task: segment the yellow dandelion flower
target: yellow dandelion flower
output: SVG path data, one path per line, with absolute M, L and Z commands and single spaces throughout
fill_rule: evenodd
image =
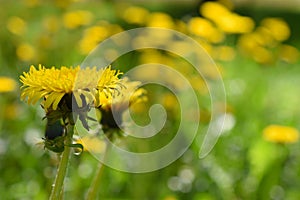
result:
M 113 35 L 119 33 L 123 31 L 123 29 L 120 25 L 116 24 L 109 24 L 105 27 L 108 29 L 110 33 L 110 35 Z M 117 41 L 117 40 L 118 39 L 114 40 Z M 124 41 L 123 42 L 124 44 Z
M 63 17 L 63 22 L 65 27 L 69 29 L 74 29 L 80 27 L 78 26 L 86 25 L 90 24 L 93 18 L 93 16 L 89 11 L 77 10 L 79 11 L 74 11 L 66 13 Z
M 172 17 L 165 13 L 159 12 L 155 12 L 148 15 L 147 20 L 146 26 L 147 25 L 149 27 L 158 27 L 163 28 L 174 29 L 174 22 L 172 18 Z
M 257 28 L 256 29 L 252 34 L 254 35 L 255 39 L 259 45 L 264 46 L 271 47 L 275 47 L 278 43 L 274 38 L 272 35 L 272 34 L 268 28 L 261 26 Z
M 263 27 L 265 27 L 270 30 L 270 32 L 274 38 L 278 41 L 284 41 L 288 39 L 290 35 L 290 30 L 289 26 L 283 19 L 277 18 L 265 18 L 261 23 Z
M 216 21 L 222 17 L 226 15 L 230 14 L 230 10 L 229 10 L 223 5 L 219 3 L 215 2 L 205 2 L 200 8 L 200 14 L 205 17 L 212 20 L 212 21 Z
M 270 50 L 266 48 L 261 46 L 256 46 L 258 47 L 255 47 L 251 53 L 255 61 L 262 64 L 272 64 L 275 60 L 275 58 L 273 54 Z
M 21 99 L 25 101 L 27 97 L 27 104 L 35 104 L 38 100 L 42 98 L 46 98 L 44 106 L 47 110 L 51 105 L 55 111 L 59 103 L 65 94 L 71 93 L 73 90 L 73 86 L 77 72 L 79 71 L 79 67 L 73 68 L 69 68 L 63 67 L 60 69 L 56 69 L 53 67 L 50 69 L 48 69 L 43 66 L 39 65 L 39 68 L 37 69 L 32 65 L 28 73 L 24 72 L 22 76 L 20 76 L 20 81 L 24 84 L 21 87 L 22 92 L 21 93 Z
M 119 95 L 114 98 L 109 98 L 104 94 L 106 93 L 101 93 L 99 98 L 100 100 L 100 104 L 102 101 L 102 105 L 99 108 L 101 112 L 102 116 L 100 123 L 102 124 L 104 129 L 113 129 L 118 128 L 118 125 L 122 124 L 122 115 L 125 110 L 132 105 L 137 104 L 137 103 L 147 101 L 147 97 L 145 96 L 146 92 L 146 90 L 141 88 L 137 89 L 140 84 L 140 82 L 136 81 L 130 81 L 126 78 L 124 78 L 122 82 L 123 87 L 118 91 Z M 114 116 L 113 114 L 112 112 L 114 112 Z
M 224 71 L 222 66 L 219 64 L 217 65 L 217 69 L 219 70 L 215 70 L 214 66 L 212 64 L 209 64 L 201 66 L 201 74 L 205 77 L 206 77 L 213 79 L 217 79 L 221 73 L 222 76 L 224 72 Z
M 153 49 L 149 49 L 151 50 L 148 50 L 144 52 L 143 53 L 140 57 L 140 59 L 139 57 L 141 63 L 149 63 L 151 62 L 156 63 L 160 63 L 164 58 L 165 60 L 166 56 L 163 56 L 160 51 Z M 148 75 L 144 74 L 144 75 L 148 76 L 149 74 Z
M 88 54 L 92 50 L 103 40 L 108 36 L 109 36 L 109 30 L 104 26 L 92 26 L 85 30 L 83 38 L 79 41 L 79 48 L 82 54 Z
M 246 54 L 248 54 L 252 52 L 258 45 L 259 47 L 259 44 L 257 40 L 256 34 L 250 33 L 246 34 L 244 34 L 239 37 L 238 40 L 238 44 L 237 42 L 239 49 L 240 49 Z
M 141 83 L 137 81 L 129 81 L 127 77 L 122 80 L 122 86 L 123 86 L 118 92 L 121 94 L 113 98 L 108 98 L 108 96 L 103 93 L 100 94 L 100 98 L 103 102 L 101 105 L 101 109 L 106 110 L 111 110 L 114 105 L 114 109 L 121 111 L 125 110 L 128 106 L 146 100 L 145 93 L 146 95 L 146 90 L 144 89 L 137 89 L 137 88 Z M 129 105 L 125 104 L 129 103 Z
M 134 24 L 143 25 L 146 21 L 147 17 L 149 14 L 149 12 L 144 8 L 135 6 L 131 6 L 128 8 L 124 10 L 126 11 L 121 11 L 124 13 L 122 17 L 127 23 Z
M 118 77 L 121 73 L 111 69 L 110 67 L 98 70 L 95 68 L 86 68 L 82 69 L 78 66 L 74 68 L 72 67 L 68 68 L 63 66 L 59 69 L 53 68 L 48 69 L 41 65 L 40 64 L 38 69 L 31 65 L 29 72 L 25 72 L 20 77 L 20 81 L 22 82 L 21 91 L 21 99 L 25 101 L 29 104 L 35 104 L 39 99 L 44 99 L 43 104 L 45 110 L 51 109 L 56 110 L 62 99 L 66 94 L 73 95 L 78 107 L 84 106 L 85 104 L 93 103 L 97 97 L 102 93 L 108 94 L 117 88 L 119 80 Z M 100 101 L 97 106 L 101 105 Z
M 85 151 L 87 151 L 95 153 L 102 153 L 104 152 L 106 148 L 106 144 L 105 141 L 100 139 L 96 137 L 90 137 L 86 136 L 77 140 L 76 143 L 83 145 L 84 152 Z
M 171 51 L 169 52 L 176 52 L 180 55 L 185 55 L 187 51 L 188 53 L 190 49 L 190 44 L 184 41 L 175 41 L 173 42 L 168 44 L 167 48 Z M 165 64 L 173 63 L 169 61 L 172 61 L 174 59 L 169 60 L 171 59 L 167 59 L 170 58 L 164 55 L 160 55 L 160 60 L 162 61 L 158 63 Z M 149 63 L 151 63 L 151 61 L 149 58 Z M 152 62 L 155 63 L 154 59 Z
M 275 60 L 275 56 L 272 51 L 267 47 L 271 47 L 274 45 L 273 44 L 272 40 L 269 40 L 263 37 L 266 33 L 263 34 L 260 29 L 259 33 L 256 31 L 252 33 L 246 34 L 243 35 L 239 37 L 238 44 L 239 49 L 246 55 L 251 57 L 257 62 L 263 64 L 271 64 L 276 61 Z
M 268 141 L 280 143 L 292 143 L 297 142 L 299 137 L 299 133 L 298 130 L 292 127 L 287 126 L 273 125 L 268 125 L 263 131 L 263 137 Z
M 228 33 L 248 33 L 252 31 L 255 25 L 254 21 L 249 17 L 240 16 L 236 14 L 231 14 L 226 16 L 224 17 L 225 18 L 221 17 L 217 24 L 220 29 Z
M 200 93 L 200 94 L 207 95 L 208 93 L 208 89 L 205 82 L 204 81 L 204 80 L 199 77 L 195 75 L 190 78 L 190 82 L 194 90 Z
M 299 60 L 300 54 L 299 50 L 296 48 L 290 45 L 281 45 L 280 48 L 279 55 L 280 59 L 282 59 L 284 61 L 288 63 L 295 63 Z
M 222 46 L 214 47 L 213 52 L 212 54 L 213 58 L 223 61 L 230 61 L 234 59 L 235 57 L 235 52 L 234 48 L 233 48 L 229 46 L 224 46 L 226 45 Z
M 118 95 L 123 87 L 123 84 L 118 77 L 119 75 L 123 74 L 123 73 L 119 71 L 113 70 L 109 67 L 107 68 L 101 72 L 101 77 L 102 78 L 98 79 L 97 88 L 96 88 L 98 91 L 96 100 L 95 105 L 96 107 L 103 106 L 108 102 L 106 101 L 112 101 L 112 98 Z
M 224 38 L 224 36 L 221 31 L 218 30 L 209 20 L 199 17 L 193 17 L 195 18 L 191 18 L 191 19 L 188 23 L 188 28 L 191 33 L 198 36 L 202 37 L 206 39 L 210 42 L 216 43 L 221 42 Z
M 170 111 L 172 111 L 176 109 L 177 112 L 178 105 L 178 101 L 175 95 L 171 93 L 165 93 L 167 94 L 163 94 L 161 97 L 162 104 L 164 107 L 165 108 Z
M 16 83 L 13 79 L 6 77 L 0 77 L 0 93 L 4 92 L 8 92 L 12 91 L 16 89 Z
M 93 26 L 91 27 L 86 30 L 84 34 L 88 37 L 92 37 L 89 39 L 93 40 L 100 41 L 106 38 L 109 34 L 108 29 L 104 26 Z
M 35 48 L 31 45 L 27 43 L 23 43 L 19 45 L 16 50 L 17 57 L 22 61 L 30 61 L 35 59 L 36 57 L 36 52 Z
M 143 113 L 146 113 L 148 109 L 148 105 L 144 103 L 135 103 L 137 104 L 132 104 L 130 107 L 131 114 L 132 113 L 141 113 L 139 114 Z
M 252 31 L 254 27 L 254 22 L 251 18 L 247 17 L 239 16 L 238 14 L 234 13 L 230 13 L 224 16 L 219 16 L 219 18 L 214 19 L 214 21 L 221 30 L 227 33 L 248 33 Z
M 202 5 L 200 9 L 200 13 L 206 18 L 211 20 L 222 30 L 227 33 L 247 33 L 252 31 L 254 27 L 254 22 L 251 18 L 238 15 L 238 14 L 232 12 L 227 8 L 219 3 L 213 2 L 207 2 Z
M 26 22 L 22 19 L 20 17 L 12 16 L 14 17 L 9 18 L 7 22 L 7 29 L 12 33 L 17 35 L 21 35 L 25 33 L 26 29 Z
M 180 20 L 175 20 L 175 30 L 176 30 L 183 33 L 187 33 L 187 28 L 188 30 L 187 25 L 184 21 Z
M 149 81 L 153 80 L 150 78 L 155 77 L 161 76 L 161 74 L 159 69 L 160 68 L 154 65 L 152 69 L 152 67 L 150 68 L 146 67 L 136 68 L 137 69 L 133 71 L 133 76 L 138 77 L 142 80 Z M 147 55 L 149 55 L 154 58 L 154 61 L 152 59 L 152 62 L 155 62 L 155 61 L 159 59 L 159 55 L 154 52 L 156 50 L 149 50 L 152 52 L 147 52 L 143 53 L 139 59 L 140 59 L 140 63 L 147 63 L 148 59 L 147 60 Z

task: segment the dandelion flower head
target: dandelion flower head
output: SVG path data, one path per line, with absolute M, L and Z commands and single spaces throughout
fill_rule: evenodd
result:
M 102 116 L 101 119 L 100 123 L 102 124 L 103 128 L 105 131 L 112 130 L 119 130 L 119 125 L 123 126 L 123 114 L 126 109 L 129 109 L 130 106 L 137 103 L 147 101 L 146 92 L 146 90 L 138 87 L 141 83 L 137 81 L 129 81 L 129 79 L 125 78 L 123 80 L 122 78 L 122 83 L 123 87 L 119 91 L 119 95 L 118 95 L 114 98 L 108 98 L 103 94 L 105 93 L 100 93 L 100 102 L 102 102 L 102 104 L 99 108 L 99 112 L 100 111 Z
M 263 131 L 263 134 L 264 138 L 268 141 L 280 143 L 292 143 L 297 142 L 299 137 L 299 133 L 298 130 L 292 127 L 276 125 L 269 125 L 271 126 L 267 126 Z
M 141 83 L 138 81 L 130 81 L 127 77 L 122 80 L 122 89 L 118 91 L 120 94 L 114 98 L 109 98 L 104 94 L 106 93 L 100 93 L 100 102 L 102 102 L 101 109 L 104 110 L 111 110 L 112 108 L 121 112 L 123 111 L 131 105 L 136 103 L 143 102 L 147 100 L 147 97 L 144 95 L 147 93 L 145 89 L 141 88 L 138 88 Z
M 96 67 L 90 68 L 89 67 L 82 69 L 79 66 L 70 68 L 63 66 L 59 69 L 54 67 L 50 68 L 46 68 L 40 64 L 37 70 L 33 65 L 30 68 L 29 72 L 25 72 L 20 76 L 20 80 L 23 85 L 21 87 L 21 100 L 27 101 L 28 104 L 34 104 L 41 99 L 44 99 L 43 106 L 45 110 L 51 109 L 56 110 L 59 104 L 65 95 L 73 95 L 78 106 L 81 107 L 85 103 L 87 104 L 96 102 L 96 98 L 102 93 L 107 94 L 118 88 L 119 79 L 118 76 L 122 73 L 118 71 L 113 70 L 109 67 L 97 70 Z M 97 107 L 100 103 L 98 100 Z
M 0 75 L 0 93 L 5 92 L 9 92 L 15 90 L 16 86 L 16 84 L 15 80 L 12 79 L 8 77 L 3 76 L 2 78 Z

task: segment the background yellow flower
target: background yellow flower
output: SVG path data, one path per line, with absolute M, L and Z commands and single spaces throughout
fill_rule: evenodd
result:
M 263 131 L 263 135 L 265 139 L 272 142 L 285 143 L 292 143 L 297 142 L 299 138 L 299 134 L 298 130 L 292 127 L 287 126 L 275 125 L 268 125 Z
M 0 77 L 0 93 L 3 92 L 8 92 L 12 91 L 16 89 L 16 82 L 12 79 L 8 77 Z

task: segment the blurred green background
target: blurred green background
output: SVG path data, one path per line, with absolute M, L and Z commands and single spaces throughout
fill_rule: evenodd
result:
M 297 131 L 300 127 L 299 87 L 300 83 L 299 53 L 300 41 L 299 12 L 294 1 L 285 1 L 285 6 L 267 4 L 263 5 L 249 1 L 235 2 L 224 0 L 213 3 L 196 1 L 115 1 L 66 0 L 61 1 L 20 0 L 16 1 L 1 1 L 0 14 L 0 96 L 0 199 L 47 199 L 55 176 L 57 165 L 57 155 L 44 149 L 40 143 L 44 137 L 45 125 L 43 109 L 38 105 L 30 106 L 19 100 L 19 76 L 32 65 L 42 64 L 47 67 L 74 66 L 80 64 L 90 51 L 106 38 L 121 31 L 138 27 L 162 27 L 177 30 L 191 37 L 201 44 L 216 62 L 223 78 L 227 97 L 227 116 L 224 130 L 217 144 L 208 156 L 203 159 L 197 158 L 204 132 L 210 122 L 210 97 L 204 82 L 200 80 L 191 81 L 200 99 L 201 117 L 199 135 L 183 156 L 167 167 L 151 173 L 139 174 L 124 173 L 105 167 L 101 185 L 100 199 L 158 199 L 167 200 L 186 199 L 199 200 L 228 199 L 300 199 L 300 151 Z M 65 187 L 65 199 L 83 199 L 97 167 L 97 160 L 86 151 L 81 154 L 72 156 Z M 178 103 L 171 94 L 163 89 L 149 86 L 149 102 L 143 107 L 135 107 L 137 111 L 145 109 L 152 103 L 160 102 L 167 108 L 168 120 L 159 138 L 137 144 L 136 149 L 147 150 L 163 146 L 174 134 L 178 125 Z M 124 56 L 113 63 L 113 66 L 125 72 L 135 65 L 152 61 L 167 64 L 178 62 L 174 56 L 157 50 L 150 50 Z M 214 80 L 215 75 L 207 68 L 204 75 Z M 182 63 L 180 71 L 184 74 L 186 63 Z M 148 123 L 147 115 L 138 123 Z M 130 145 L 135 141 L 125 139 Z

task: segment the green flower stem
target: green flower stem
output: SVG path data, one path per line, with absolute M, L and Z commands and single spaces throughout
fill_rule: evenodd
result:
M 103 172 L 103 171 L 105 167 L 103 163 L 99 162 L 98 168 L 96 174 L 88 192 L 87 198 L 85 199 L 89 200 L 93 200 L 97 199 L 96 197 L 99 192 L 100 187 L 101 179 Z M 107 142 L 106 145 L 107 145 L 104 153 L 104 157 L 103 160 L 107 159 L 106 158 L 107 153 L 109 149 L 109 142 Z
M 74 125 L 70 125 L 70 123 L 67 127 L 67 133 L 65 143 L 66 145 L 64 150 L 61 156 L 61 158 L 57 172 L 57 173 L 54 184 L 53 183 L 51 194 L 49 200 L 59 200 L 63 192 L 63 187 L 64 179 L 66 175 L 68 165 L 71 149 L 72 148 L 67 145 L 72 144 L 72 139 L 74 131 Z

